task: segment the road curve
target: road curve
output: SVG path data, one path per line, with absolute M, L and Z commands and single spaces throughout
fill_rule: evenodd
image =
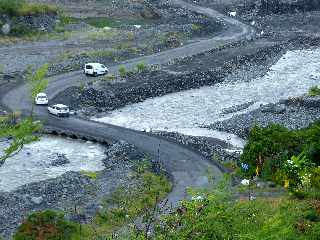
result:
M 36 107 L 35 113 L 40 119 L 44 120 L 46 126 L 53 127 L 60 130 L 70 130 L 80 134 L 115 140 L 124 140 L 134 145 L 155 159 L 158 158 L 158 149 L 160 145 L 160 158 L 164 168 L 171 176 L 173 180 L 173 190 L 168 196 L 168 203 L 176 207 L 180 200 L 186 198 L 186 188 L 191 187 L 204 187 L 208 185 L 210 176 L 216 179 L 221 178 L 222 173 L 221 166 L 209 161 L 196 152 L 181 145 L 145 133 L 108 124 L 104 124 L 73 117 L 66 119 L 60 119 L 47 114 L 46 108 L 42 107 Z M 236 20 L 226 16 L 214 10 L 186 3 L 181 0 L 172 0 L 173 4 L 209 16 L 207 17 L 217 18 L 226 23 L 228 28 L 213 38 L 199 41 L 185 46 L 151 55 L 137 58 L 124 62 L 111 68 L 111 72 L 116 72 L 119 66 L 122 65 L 129 69 L 134 67 L 139 62 L 143 62 L 147 64 L 164 64 L 176 58 L 190 56 L 213 49 L 219 46 L 251 37 L 254 33 L 252 28 Z M 87 79 L 80 71 L 76 71 L 56 76 L 50 79 L 47 91 L 50 99 L 60 92 L 71 86 L 79 85 Z M 5 94 L 0 100 L 9 108 L 14 111 L 20 110 L 28 112 L 31 108 L 30 98 L 28 95 L 28 89 L 26 85 L 22 85 Z

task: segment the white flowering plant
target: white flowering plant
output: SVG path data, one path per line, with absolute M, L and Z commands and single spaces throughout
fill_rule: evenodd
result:
M 311 177 L 310 170 L 314 167 L 314 163 L 313 163 L 309 160 L 304 152 L 303 152 L 297 156 L 292 156 L 290 160 L 287 160 L 284 165 L 284 169 L 286 174 L 286 180 L 287 184 L 286 184 L 289 189 L 293 189 L 299 187 L 299 188 L 303 187 L 307 187 L 310 186 L 310 181 Z

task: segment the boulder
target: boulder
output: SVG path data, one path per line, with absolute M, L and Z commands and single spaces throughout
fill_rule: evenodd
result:
M 11 29 L 11 25 L 9 23 L 5 23 L 7 24 L 2 25 L 1 29 L 1 33 L 5 35 L 8 35 L 10 33 Z
M 57 153 L 55 153 L 55 154 L 51 156 L 52 161 L 51 161 L 50 165 L 53 166 L 60 166 L 70 163 L 70 161 L 66 156 L 65 154 Z

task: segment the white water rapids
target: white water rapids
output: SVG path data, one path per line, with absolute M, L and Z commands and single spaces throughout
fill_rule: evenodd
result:
M 89 142 L 85 142 L 80 140 L 67 139 L 61 137 L 45 136 L 40 139 L 42 140 L 27 145 L 16 155 L 8 159 L 0 169 L 0 191 L 11 191 L 22 185 L 30 183 L 57 177 L 69 171 L 101 171 L 104 167 L 102 161 L 105 156 L 104 153 L 104 149 L 101 145 Z M 52 160 L 57 153 L 60 154 L 64 154 L 70 162 L 59 166 L 52 166 Z M 8 144 L 8 142 L 0 142 L 0 153 Z
M 228 134 L 201 128 L 200 125 L 207 125 L 216 121 L 231 117 L 235 113 L 222 116 L 222 109 L 253 101 L 255 103 L 243 112 L 257 108 L 260 104 L 273 103 L 291 96 L 297 96 L 305 94 L 311 86 L 318 85 L 320 81 L 320 49 L 310 50 L 289 51 L 274 65 L 270 69 L 266 75 L 246 82 L 235 79 L 232 83 L 222 84 L 170 94 L 160 97 L 153 98 L 140 103 L 130 105 L 107 114 L 101 118 L 94 118 L 93 120 L 121 126 L 138 130 L 144 130 L 148 129 L 157 130 L 173 131 L 196 136 L 205 136 L 217 138 L 225 140 L 228 138 L 231 144 L 239 146 L 243 146 L 243 141 L 235 136 Z

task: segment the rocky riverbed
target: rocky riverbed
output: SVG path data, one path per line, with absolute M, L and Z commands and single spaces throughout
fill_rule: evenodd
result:
M 307 127 L 312 123 L 316 121 L 320 120 L 320 97 L 315 97 L 302 96 L 293 98 L 282 100 L 277 103 L 273 103 L 264 105 L 257 109 L 246 113 L 234 116 L 227 120 L 214 123 L 208 126 L 211 129 L 229 132 L 237 135 L 243 138 L 247 138 L 249 133 L 250 128 L 257 124 L 264 127 L 270 124 L 280 124 L 290 129 L 299 129 Z
M 24 164 L 29 165 L 33 163 L 45 169 L 41 171 L 41 175 L 36 175 L 37 179 L 32 178 L 32 173 L 38 168 L 30 169 L 26 168 L 20 169 L 21 173 L 18 176 L 13 168 L 5 166 L 14 164 L 8 159 L 6 163 L 0 170 L 5 174 L 1 174 L 2 180 L 9 180 L 4 176 L 15 177 L 16 181 L 2 182 L 0 193 L 0 235 L 7 239 L 30 212 L 43 210 L 48 208 L 65 211 L 68 217 L 72 219 L 81 212 L 81 222 L 87 222 L 102 208 L 101 201 L 104 197 L 108 196 L 120 186 L 132 186 L 138 182 L 133 173 L 136 165 L 145 160 L 146 156 L 131 145 L 124 142 L 119 142 L 109 146 L 103 146 L 91 145 L 101 149 L 101 159 L 94 157 L 86 163 L 73 166 L 76 156 L 60 153 L 66 150 L 68 144 L 64 143 L 64 147 L 57 149 L 55 154 L 43 154 L 40 149 L 30 147 L 29 149 L 24 150 L 33 155 L 41 154 L 42 158 L 37 162 L 35 156 L 30 164 L 22 159 L 16 163 L 17 167 Z M 28 177 L 21 178 L 22 174 L 29 171 L 31 175 Z M 46 176 L 50 179 L 39 181 L 38 176 Z M 94 164 L 95 160 L 99 167 L 90 168 L 88 164 Z M 82 146 L 83 151 L 90 156 L 87 147 Z M 57 176 L 49 173 L 54 171 L 62 173 Z M 6 189 L 5 185 L 11 186 L 14 188 Z M 63 169 L 64 173 L 56 170 L 59 168 Z M 89 143 L 77 143 L 84 146 Z M 13 186 L 13 183 L 17 183 L 20 178 L 20 183 Z M 74 212 L 75 207 L 80 212 Z M 79 150 L 78 155 L 82 153 Z M 44 165 L 45 162 L 49 163 Z

